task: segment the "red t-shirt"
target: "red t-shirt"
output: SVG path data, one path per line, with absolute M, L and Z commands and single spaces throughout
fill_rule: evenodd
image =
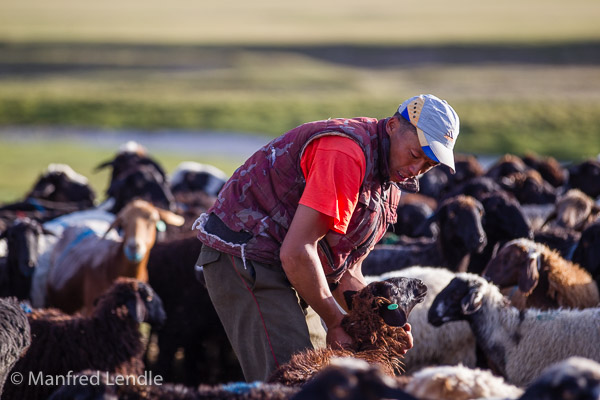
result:
M 360 187 L 364 178 L 366 163 L 364 153 L 356 142 L 346 137 L 330 135 L 313 140 L 306 148 L 301 159 L 301 167 L 306 180 L 306 186 L 299 203 L 332 217 L 330 229 L 345 235 L 351 217 L 357 203 Z

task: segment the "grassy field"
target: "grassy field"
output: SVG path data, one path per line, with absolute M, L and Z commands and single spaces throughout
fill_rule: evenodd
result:
M 3 0 L 0 4 L 0 40 L 27 42 L 36 41 L 119 42 L 152 43 L 286 44 L 358 43 L 375 44 L 389 43 L 402 44 L 442 43 L 543 42 L 561 40 L 592 40 L 600 38 L 598 23 L 600 15 L 600 3 L 595 0 L 505 0 L 501 2 L 485 2 L 474 0 L 411 2 L 401 2 L 390 0 L 351 1 L 333 0 L 306 0 L 299 2 L 268 0 L 253 1 L 227 0 L 216 2 L 189 0 L 105 0 L 100 2 L 88 0 Z
M 57 0 L 49 3 L 38 0 L 3 0 L 0 4 L 0 127 L 76 127 L 114 130 L 133 129 L 151 132 L 168 129 L 200 132 L 208 130 L 244 132 L 275 136 L 305 121 L 342 116 L 389 117 L 402 100 L 417 93 L 433 93 L 451 102 L 461 117 L 461 138 L 457 143 L 457 152 L 490 154 L 534 152 L 574 161 L 595 156 L 600 152 L 600 10 L 597 0 L 577 0 L 567 3 L 555 0 L 508 0 L 499 4 L 460 0 L 450 3 L 439 0 L 410 4 L 381 0 L 366 2 L 317 1 L 293 2 L 262 1 L 250 3 L 234 0 L 211 3 L 183 0 L 169 2 Z M 49 134 L 42 142 L 24 144 L 0 139 L 0 203 L 25 193 L 39 172 L 51 162 L 66 162 L 91 179 L 99 194 L 107 178 L 90 174 L 96 163 L 111 156 L 105 150 L 67 142 L 53 142 Z M 182 159 L 179 154 L 157 154 L 171 168 Z M 214 163 L 231 173 L 239 161 L 215 159 Z

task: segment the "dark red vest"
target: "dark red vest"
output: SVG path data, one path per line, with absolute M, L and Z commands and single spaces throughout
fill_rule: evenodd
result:
M 203 230 L 208 215 L 199 218 L 198 237 L 204 244 L 227 253 L 266 263 L 279 263 L 279 249 L 294 216 L 305 186 L 305 180 L 300 164 L 301 157 L 306 147 L 312 140 L 325 135 L 339 135 L 351 138 L 358 143 L 365 155 L 366 163 L 365 176 L 360 191 L 358 202 L 345 235 L 330 231 L 319 244 L 319 255 L 329 282 L 337 281 L 346 269 L 367 253 L 384 234 L 388 225 L 396 222 L 396 210 L 401 191 L 389 181 L 388 161 L 389 153 L 389 138 L 385 128 L 386 121 L 369 118 L 333 119 L 304 124 L 275 139 L 256 152 L 235 172 L 222 189 L 215 204 L 208 212 L 217 215 L 229 229 L 236 232 L 247 231 L 253 237 L 243 245 L 227 242 Z

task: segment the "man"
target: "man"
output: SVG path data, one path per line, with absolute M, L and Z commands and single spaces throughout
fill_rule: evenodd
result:
M 292 354 L 307 348 L 326 345 L 341 346 L 351 344 L 351 339 L 340 326 L 343 314 L 338 305 L 347 310 L 344 293 L 359 290 L 366 285 L 360 267 L 364 258 L 386 231 L 388 224 L 395 222 L 400 190 L 418 190 L 417 177 L 441 162 L 454 170 L 453 146 L 459 131 L 459 117 L 447 103 L 432 95 L 419 95 L 403 102 L 393 117 L 380 120 L 371 118 L 333 119 L 308 123 L 291 130 L 260 149 L 237 170 L 222 189 L 214 206 L 197 220 L 198 237 L 204 243 L 198 262 L 203 268 L 209 294 L 240 362 L 247 381 L 265 380 L 277 366 L 288 361 Z M 320 319 L 328 329 L 325 335 Z

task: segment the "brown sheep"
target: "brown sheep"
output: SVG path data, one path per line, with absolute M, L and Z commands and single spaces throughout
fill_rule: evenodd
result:
M 357 293 L 344 292 L 351 310 L 342 321 L 342 327 L 354 341 L 351 347 L 342 349 L 334 349 L 330 347 L 319 349 L 310 349 L 292 356 L 291 360 L 274 371 L 268 382 L 277 382 L 292 386 L 302 385 L 315 374 L 328 365 L 334 357 L 355 357 L 379 366 L 385 374 L 392 376 L 402 371 L 402 355 L 412 346 L 408 332 L 411 326 L 406 323 L 409 313 L 415 305 L 423 301 L 427 290 L 426 286 L 418 279 L 400 277 L 371 283 Z
M 145 201 L 137 199 L 128 204 L 119 214 L 107 231 L 103 238 L 98 237 L 88 228 L 75 227 L 66 229 L 62 237 L 53 249 L 47 283 L 47 295 L 48 305 L 70 313 L 83 309 L 84 313 L 90 315 L 94 302 L 112 283 L 118 277 L 132 277 L 144 282 L 148 281 L 147 263 L 150 251 L 156 240 L 157 223 L 161 220 L 168 224 L 177 225 L 183 224 L 183 218 L 168 211 L 157 208 Z M 106 240 L 106 235 L 113 228 L 123 229 L 123 241 Z
M 544 225 L 551 223 L 558 226 L 572 229 L 578 231 L 582 231 L 600 216 L 600 206 L 596 205 L 593 199 L 578 189 L 571 189 L 563 195 L 559 197 L 555 205 L 555 209 L 547 218 Z
M 577 265 L 565 260 L 555 251 L 550 249 L 546 246 L 527 239 L 516 239 L 506 244 L 488 264 L 482 275 L 505 291 L 509 296 L 514 306 L 520 309 L 529 308 L 549 309 L 562 307 L 571 308 L 584 308 L 597 306 L 600 302 L 598 287 L 588 272 Z

